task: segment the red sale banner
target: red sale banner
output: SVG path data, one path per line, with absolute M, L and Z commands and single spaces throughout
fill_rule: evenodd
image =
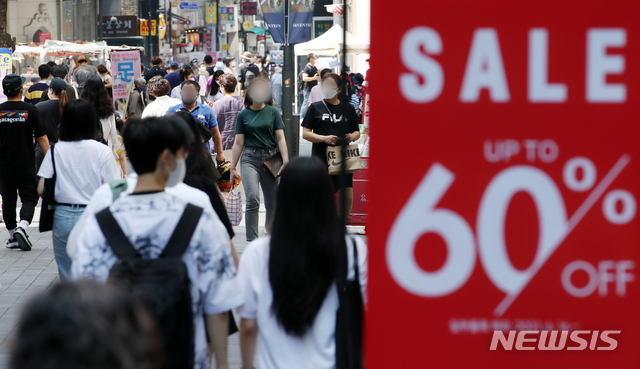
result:
M 551 364 L 553 368 L 637 367 L 640 357 L 640 293 L 639 289 L 640 233 L 637 204 L 640 193 L 640 125 L 637 120 L 640 95 L 640 1 L 562 1 L 452 0 L 436 2 L 416 1 L 400 21 L 388 26 L 388 4 L 375 0 L 372 5 L 372 67 L 370 88 L 377 101 L 371 108 L 371 122 L 377 131 L 391 122 L 400 139 L 377 140 L 370 150 L 370 282 L 366 340 L 367 368 L 535 368 Z

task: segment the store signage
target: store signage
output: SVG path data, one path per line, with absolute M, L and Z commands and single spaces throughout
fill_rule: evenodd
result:
M 150 28 L 151 36 L 156 36 L 157 34 L 157 20 L 151 20 L 150 23 L 151 24 Z
M 233 7 L 220 7 L 220 20 L 221 24 L 235 25 L 235 20 L 234 16 L 235 8 Z
M 51 33 L 49 32 L 40 32 L 38 35 L 39 39 L 39 43 L 43 43 L 48 40 L 51 40 Z
M 242 2 L 242 15 L 257 15 L 257 2 Z
M 640 23 L 640 2 L 593 1 L 589 2 L 540 0 L 532 2 L 471 1 L 415 2 L 401 23 L 388 28 L 388 7 L 372 7 L 372 59 L 371 93 L 383 95 L 385 102 L 371 106 L 372 136 L 387 122 L 400 120 L 401 129 L 415 138 L 402 145 L 402 160 L 388 154 L 388 147 L 372 145 L 370 159 L 369 288 L 367 314 L 366 361 L 370 369 L 398 367 L 473 368 L 558 368 L 635 367 L 640 359 L 640 215 L 637 208 L 640 195 L 640 126 L 636 120 L 640 100 Z M 389 169 L 402 174 L 390 188 Z M 401 317 L 411 323 L 389 324 L 389 317 Z M 613 342 L 602 337 L 603 331 L 614 331 Z M 563 346 L 554 352 L 538 351 L 550 346 Z M 490 349 L 493 336 L 500 341 L 495 350 Z M 386 64 L 399 66 L 388 74 Z
M 217 17 L 216 19 L 217 13 L 217 4 L 215 3 L 206 3 L 205 8 L 205 15 L 207 24 L 216 24 L 217 22 Z
M 101 20 L 102 37 L 124 37 L 137 36 L 139 35 L 138 20 L 137 16 L 103 16 Z
M 180 9 L 185 10 L 198 10 L 199 8 L 199 3 L 197 2 L 180 2 L 179 7 Z
M 246 31 L 251 31 L 254 27 L 254 22 L 250 20 L 247 20 L 243 22 L 243 29 Z
M 149 21 L 147 20 L 142 20 L 141 18 L 140 23 L 140 35 L 143 36 L 149 36 Z

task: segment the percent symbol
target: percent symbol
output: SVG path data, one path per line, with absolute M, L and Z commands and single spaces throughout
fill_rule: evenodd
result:
M 502 316 L 505 312 L 557 248 L 580 222 L 593 206 L 603 195 L 631 160 L 629 155 L 623 155 L 605 176 L 566 223 L 565 231 L 561 233 L 557 239 L 541 257 L 535 259 L 531 266 L 524 275 L 525 279 L 501 301 L 494 311 L 495 316 Z M 614 224 L 625 224 L 629 222 L 635 217 L 636 209 L 636 202 L 634 196 L 628 191 L 619 189 L 608 192 L 605 196 L 603 202 L 603 214 L 608 221 Z M 576 157 L 568 161 L 563 170 L 563 180 L 568 188 L 578 193 L 592 189 L 596 179 L 596 168 L 592 161 L 583 157 Z M 618 203 L 622 203 L 622 209 L 619 213 L 616 207 Z M 582 178 L 578 179 L 577 172 L 580 168 L 582 172 Z

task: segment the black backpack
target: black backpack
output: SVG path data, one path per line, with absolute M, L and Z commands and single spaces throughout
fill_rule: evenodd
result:
M 248 87 L 252 80 L 259 76 L 260 75 L 260 71 L 259 67 L 252 63 L 248 63 L 247 66 L 244 76 L 244 84 L 245 88 Z
M 201 217 L 203 209 L 189 203 L 159 259 L 143 259 L 123 232 L 108 207 L 95 215 L 102 231 L 118 260 L 111 269 L 108 282 L 123 286 L 139 297 L 155 318 L 163 339 L 164 352 L 163 369 L 192 369 L 194 365 L 194 324 L 188 270 L 181 258 L 187 247 Z

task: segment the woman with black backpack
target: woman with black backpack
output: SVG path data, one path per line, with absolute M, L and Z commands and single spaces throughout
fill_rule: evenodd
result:
M 360 238 L 346 237 L 333 197 L 333 187 L 324 164 L 317 157 L 295 159 L 284 169 L 278 189 L 275 214 L 270 237 L 263 237 L 248 245 L 241 258 L 238 275 L 243 293 L 243 305 L 238 309 L 241 317 L 240 342 L 244 369 L 252 368 L 257 344 L 259 369 L 295 368 L 316 369 L 343 368 L 345 349 L 350 350 L 350 358 L 361 356 L 361 330 L 363 298 L 367 282 L 367 248 Z M 337 285 L 348 288 L 349 296 L 339 295 Z M 347 310 L 353 313 L 346 324 L 343 315 Z M 349 337 L 349 349 L 342 345 L 346 333 Z

